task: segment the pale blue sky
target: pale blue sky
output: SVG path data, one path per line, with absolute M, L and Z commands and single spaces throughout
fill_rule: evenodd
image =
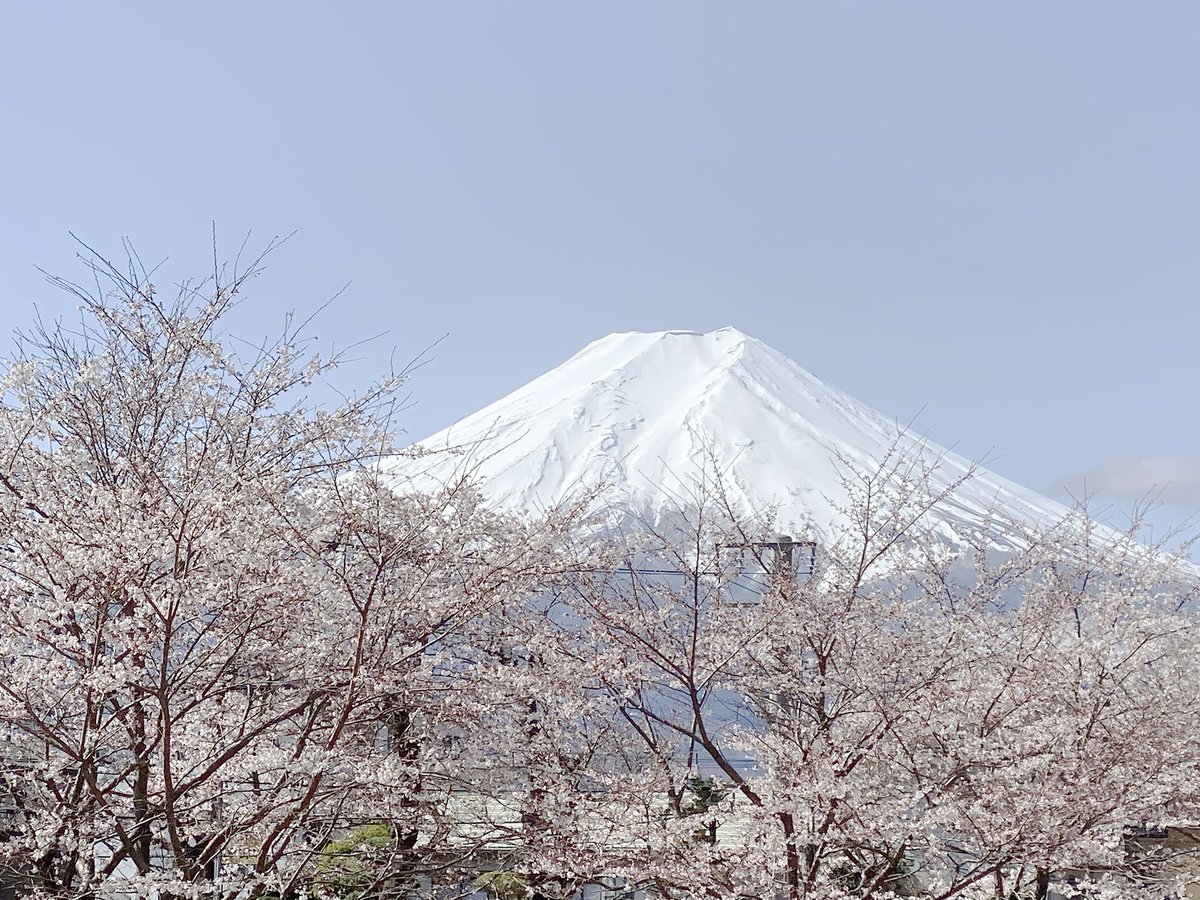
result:
M 1118 493 L 1170 474 L 1180 502 L 1200 507 L 1200 425 L 1195 414 L 1200 136 L 1200 7 L 1193 3 L 1023 2 L 830 2 L 818 3 L 10 3 L 0 36 L 4 130 L 0 153 L 0 309 L 7 325 L 27 323 L 34 301 L 50 312 L 65 306 L 33 268 L 72 273 L 70 230 L 115 256 L 125 235 L 173 278 L 207 269 L 212 221 L 231 254 L 249 228 L 260 242 L 297 229 L 240 317 L 243 331 L 263 334 L 288 308 L 310 311 L 348 281 L 352 286 L 315 329 L 329 343 L 389 331 L 366 350 L 362 376 L 450 334 L 415 380 L 409 431 L 418 438 L 482 406 L 610 331 L 734 326 L 766 340 L 833 384 L 904 420 L 914 415 L 934 439 L 975 457 L 993 451 L 993 469 L 1039 489 L 1087 469 Z

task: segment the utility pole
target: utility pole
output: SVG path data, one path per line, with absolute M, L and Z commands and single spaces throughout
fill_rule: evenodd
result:
M 750 550 L 763 562 L 764 570 L 781 579 L 793 580 L 799 575 L 811 575 L 815 568 L 817 547 L 816 542 L 811 540 L 796 540 L 791 535 L 778 534 L 767 540 L 725 544 L 719 545 L 718 549 Z M 770 556 L 769 560 L 762 559 L 763 552 L 769 552 Z

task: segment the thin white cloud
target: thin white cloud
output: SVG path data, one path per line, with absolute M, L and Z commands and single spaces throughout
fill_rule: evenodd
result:
M 1061 477 L 1054 485 L 1056 495 L 1065 490 L 1077 498 L 1100 495 L 1116 499 L 1137 501 L 1151 499 L 1162 503 L 1200 509 L 1200 456 L 1186 457 L 1152 457 L 1114 456 L 1083 473 Z

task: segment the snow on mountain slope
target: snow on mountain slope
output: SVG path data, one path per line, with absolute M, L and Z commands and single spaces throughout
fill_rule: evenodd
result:
M 867 467 L 884 457 L 902 431 L 895 421 L 832 387 L 765 344 L 730 327 L 705 334 L 687 331 L 614 334 L 592 343 L 557 368 L 419 444 L 430 451 L 457 450 L 396 462 L 390 471 L 399 484 L 448 482 L 465 469 L 474 469 L 490 502 L 502 510 L 542 510 L 603 481 L 606 502 L 651 511 L 675 502 L 715 460 L 730 495 L 748 514 L 778 506 L 778 524 L 796 533 L 828 538 L 841 522 L 837 507 L 845 498 L 836 457 Z M 989 510 L 1000 506 L 1009 517 L 1029 524 L 1050 525 L 1067 514 L 1063 506 L 982 469 L 936 514 L 938 532 L 955 543 L 978 528 Z M 938 486 L 950 483 L 970 468 L 967 460 L 927 442 L 919 452 L 931 461 L 941 458 L 933 480 Z M 992 525 L 991 541 L 1000 546 L 1010 543 L 1002 527 Z

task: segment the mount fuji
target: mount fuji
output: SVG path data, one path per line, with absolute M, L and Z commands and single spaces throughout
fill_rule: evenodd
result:
M 613 334 L 594 342 L 556 368 L 444 430 L 417 443 L 427 454 L 394 462 L 389 472 L 397 486 L 427 487 L 452 481 L 470 469 L 488 502 L 503 511 L 540 511 L 602 484 L 600 497 L 607 505 L 651 514 L 678 503 L 705 472 L 719 471 L 726 495 L 746 515 L 773 511 L 780 528 L 827 540 L 845 523 L 844 467 L 873 467 L 898 445 L 933 467 L 932 488 L 949 486 L 973 468 L 968 460 L 908 433 L 896 421 L 824 382 L 761 341 L 728 327 L 708 333 L 676 331 Z M 979 467 L 934 513 L 930 523 L 944 540 L 963 545 L 982 536 L 997 549 L 1014 545 L 1019 526 L 1048 527 L 1068 514 L 1064 506 Z

